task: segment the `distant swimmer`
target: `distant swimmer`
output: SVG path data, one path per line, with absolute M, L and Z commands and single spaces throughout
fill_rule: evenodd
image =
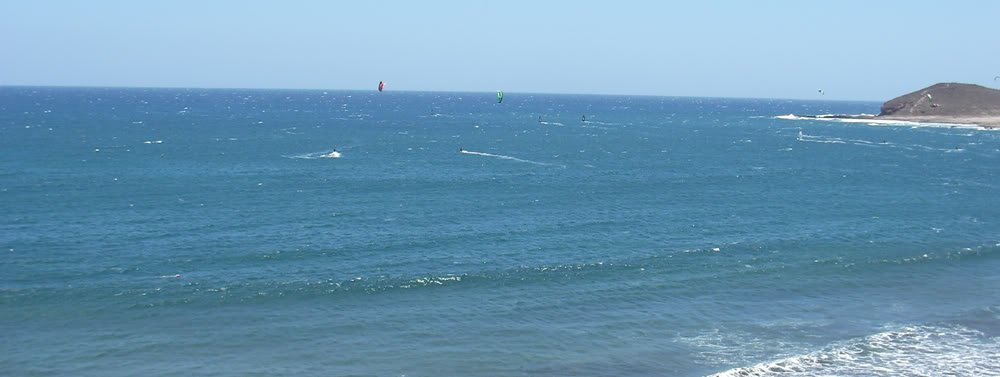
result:
M 463 153 L 467 151 L 465 149 L 460 147 L 459 150 L 460 153 Z
M 586 121 L 586 117 L 585 115 L 581 115 L 581 122 L 586 122 L 587 120 Z

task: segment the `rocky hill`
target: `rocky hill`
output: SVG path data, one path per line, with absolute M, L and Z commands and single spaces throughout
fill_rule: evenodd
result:
M 972 123 L 988 126 L 1000 126 L 1000 90 L 993 89 L 977 85 L 957 83 L 940 83 L 898 97 L 884 103 L 877 118 L 907 120 L 927 122 Z

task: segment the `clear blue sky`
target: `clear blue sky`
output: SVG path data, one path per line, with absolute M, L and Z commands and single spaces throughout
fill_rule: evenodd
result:
M 993 76 L 1000 75 L 1000 1 L 599 1 L 228 1 L 58 1 L 0 0 L 0 85 L 27 85 L 367 89 L 385 79 L 389 90 L 485 91 L 703 96 L 883 100 L 938 82 L 951 81 L 1000 86 Z

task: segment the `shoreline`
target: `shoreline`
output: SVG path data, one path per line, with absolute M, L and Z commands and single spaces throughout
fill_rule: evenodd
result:
M 850 123 L 863 123 L 871 125 L 889 126 L 940 127 L 974 129 L 992 131 L 1000 131 L 1000 117 L 991 116 L 971 117 L 927 116 L 914 116 L 902 117 L 882 116 L 871 114 L 834 114 L 806 115 L 788 114 L 775 116 L 776 119 L 830 121 Z
M 975 125 L 985 129 L 993 129 L 1000 128 L 1000 116 L 959 117 L 939 116 L 914 116 L 902 117 L 880 116 L 876 119 L 908 121 L 923 123 L 944 123 L 968 125 Z

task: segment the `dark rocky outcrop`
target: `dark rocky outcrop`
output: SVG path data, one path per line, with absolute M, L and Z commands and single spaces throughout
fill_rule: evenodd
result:
M 825 120 L 866 120 L 879 121 L 883 120 L 943 124 L 956 124 L 979 127 L 990 130 L 1000 130 L 1000 90 L 971 84 L 953 83 L 940 83 L 898 97 L 884 103 L 879 115 L 861 114 L 854 115 L 846 114 L 837 114 L 796 116 L 789 115 L 794 118 Z

